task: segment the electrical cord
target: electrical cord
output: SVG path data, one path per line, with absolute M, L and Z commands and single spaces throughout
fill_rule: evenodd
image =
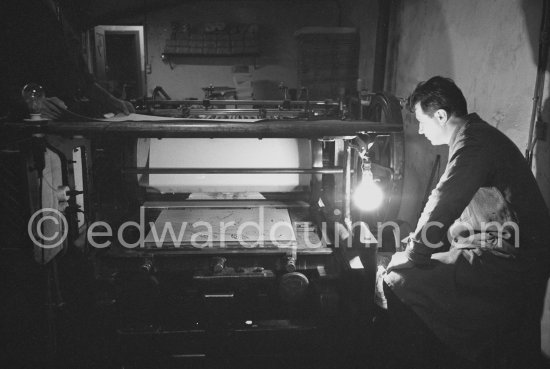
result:
M 542 110 L 541 106 L 544 86 L 545 82 L 545 76 L 548 60 L 548 53 L 550 38 L 550 7 L 549 0 L 544 0 L 543 4 L 539 43 L 537 73 L 533 99 L 533 106 L 529 128 L 528 143 L 525 155 L 530 168 L 532 164 L 533 152 L 538 139 L 537 135 L 533 135 L 535 128 L 535 123 L 541 121 Z

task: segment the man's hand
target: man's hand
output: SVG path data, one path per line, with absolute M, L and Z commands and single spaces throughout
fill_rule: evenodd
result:
M 121 113 L 125 115 L 129 115 L 131 113 L 135 113 L 135 110 L 133 106 L 130 102 L 124 100 L 113 98 L 110 102 L 110 106 L 109 106 L 113 111 L 116 115 L 117 114 Z
M 396 252 L 392 257 L 392 258 L 386 269 L 388 273 L 394 270 L 405 269 L 414 267 L 414 263 L 410 260 L 407 257 L 405 252 Z
M 63 101 L 56 97 L 50 97 L 45 99 L 44 99 L 41 111 L 42 116 L 50 120 L 56 120 L 60 119 L 67 110 L 67 107 Z
M 135 109 L 132 103 L 128 101 L 124 100 L 123 101 L 126 106 L 129 113 L 135 113 Z
M 93 100 L 95 100 L 101 104 L 102 104 L 104 110 L 116 114 L 122 113 L 123 114 L 128 115 L 135 112 L 133 105 L 129 102 L 124 100 L 118 99 L 102 87 L 97 83 L 92 83 L 87 90 L 87 96 Z

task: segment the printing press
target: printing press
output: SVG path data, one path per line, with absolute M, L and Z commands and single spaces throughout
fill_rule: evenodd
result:
M 304 360 L 317 367 L 329 366 L 326 356 L 339 350 L 344 357 L 349 349 L 363 344 L 361 340 L 372 321 L 377 250 L 396 248 L 394 235 L 378 231 L 381 223 L 397 219 L 403 180 L 403 129 L 399 99 L 389 95 L 372 94 L 354 103 L 297 101 L 280 102 L 220 100 L 202 101 L 199 107 L 188 108 L 192 102 L 165 101 L 162 106 L 187 111 L 187 117 L 152 117 L 134 121 L 43 122 L 12 127 L 33 136 L 28 146 L 29 165 L 36 169 L 29 177 L 33 209 L 54 208 L 68 221 L 44 222 L 42 246 L 35 246 L 35 259 L 42 264 L 52 263 L 69 250 L 79 250 L 90 261 L 94 282 L 94 302 L 101 313 L 110 316 L 118 358 L 127 367 L 138 367 L 148 360 L 165 360 L 200 366 L 210 362 L 254 365 L 269 357 L 272 363 L 288 365 Z M 378 207 L 362 211 L 354 199 L 360 185 L 367 180 L 382 192 Z M 154 114 L 162 114 L 162 107 L 157 104 Z M 67 234 L 61 241 L 53 236 Z

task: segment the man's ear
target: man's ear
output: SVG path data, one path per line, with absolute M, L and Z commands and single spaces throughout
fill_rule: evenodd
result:
M 438 109 L 436 112 L 435 110 L 434 117 L 437 119 L 438 123 L 442 125 L 447 122 L 448 118 L 447 113 L 444 109 Z

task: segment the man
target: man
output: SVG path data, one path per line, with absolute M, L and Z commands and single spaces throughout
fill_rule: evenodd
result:
M 0 75 L 2 82 L 0 93 L 0 116 L 12 121 L 17 121 L 27 117 L 27 108 L 21 98 L 21 90 L 27 83 L 37 83 L 43 87 L 48 98 L 45 104 L 43 113 L 47 117 L 53 119 L 63 118 L 66 109 L 81 115 L 103 118 L 104 113 L 121 113 L 128 114 L 135 111 L 130 103 L 116 98 L 98 84 L 89 72 L 82 56 L 77 32 L 70 24 L 63 9 L 53 0 L 1 0 L 0 11 L 2 18 L 0 25 L 0 48 L 3 52 L 0 61 Z M 68 1 L 62 1 L 68 7 L 77 5 Z M 79 24 L 72 19 L 74 24 Z
M 449 145 L 449 158 L 445 172 L 431 194 L 405 251 L 396 253 L 388 266 L 384 281 L 393 338 L 401 342 L 393 342 L 397 359 L 391 366 L 396 368 L 461 367 L 485 365 L 490 357 L 493 365 L 536 368 L 540 361 L 540 315 L 550 263 L 549 214 L 537 184 L 522 154 L 509 138 L 474 114 L 468 114 L 466 101 L 461 91 L 452 80 L 438 76 L 418 85 L 411 96 L 410 104 L 419 123 L 419 133 L 425 135 L 433 145 Z
M 56 323 L 61 332 L 56 339 L 51 335 L 52 325 L 47 313 L 55 309 L 45 296 L 51 292 L 45 285 L 53 279 L 52 274 L 46 275 L 45 268 L 34 262 L 27 231 L 29 193 L 27 176 L 30 169 L 25 161 L 27 153 L 19 152 L 19 143 L 28 143 L 28 133 L 7 134 L 3 131 L 0 137 L 0 232 L 2 236 L 0 243 L 1 258 L 0 269 L 2 281 L 0 288 L 2 303 L 0 310 L 1 341 L 3 362 L 11 362 L 8 366 L 31 367 L 50 367 L 48 360 L 54 357 L 53 347 L 58 344 L 72 353 L 79 363 L 86 362 L 78 345 L 79 339 L 74 332 L 90 332 L 85 329 L 67 330 L 64 326 L 75 327 L 94 322 L 82 307 L 91 306 L 88 273 L 82 271 L 89 266 L 82 256 L 75 252 L 63 255 L 63 263 L 58 264 L 61 276 L 60 283 L 68 303 L 64 308 L 65 313 L 55 317 Z M 0 123 L 19 121 L 27 117 L 27 107 L 22 100 L 21 89 L 28 83 L 37 83 L 43 87 L 48 98 L 42 114 L 52 119 L 65 118 L 66 110 L 84 115 L 101 117 L 106 112 L 129 114 L 133 109 L 130 103 L 115 98 L 97 84 L 83 62 L 79 43 L 74 41 L 74 35 L 58 4 L 77 7 L 85 2 L 44 0 L 0 0 L 0 82 Z M 56 365 L 56 367 L 75 367 L 75 364 Z

